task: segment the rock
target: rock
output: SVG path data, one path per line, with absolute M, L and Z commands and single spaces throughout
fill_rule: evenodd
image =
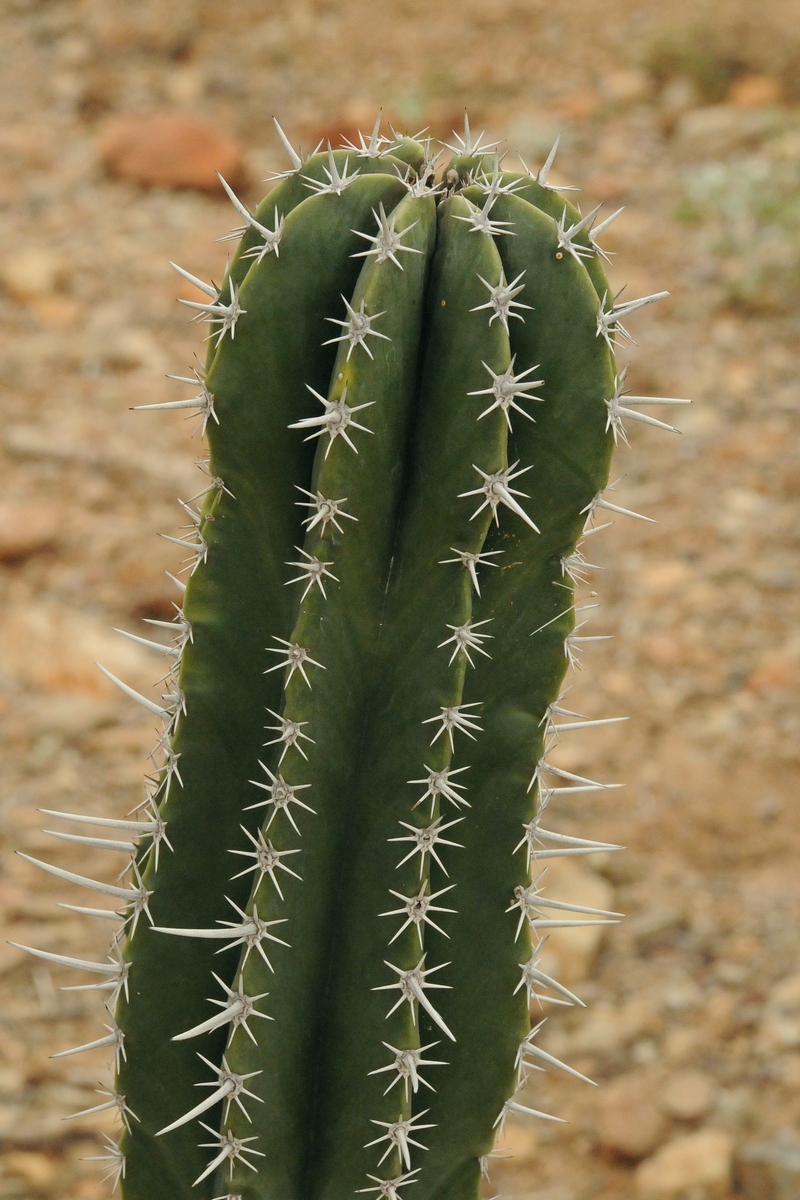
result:
M 635 1175 L 637 1193 L 641 1200 L 671 1200 L 685 1197 L 692 1200 L 713 1200 L 727 1195 L 731 1181 L 733 1142 L 727 1134 L 712 1130 L 704 1130 L 675 1139 L 663 1146 L 656 1154 L 639 1165 Z
M 498 1166 L 502 1160 L 503 1168 L 518 1169 L 529 1166 L 537 1156 L 539 1145 L 539 1138 L 535 1129 L 531 1127 L 531 1122 L 525 1123 L 509 1120 L 506 1125 L 503 1137 L 497 1141 L 497 1149 L 500 1154 L 508 1155 L 508 1159 L 498 1160 Z
M 544 971 L 569 986 L 578 983 L 588 977 L 600 947 L 603 933 L 608 927 L 600 925 L 590 925 L 582 928 L 556 929 L 550 931 L 546 951 L 542 958 Z M 544 881 L 546 894 L 557 900 L 603 910 L 614 910 L 613 889 L 607 881 L 569 858 L 549 860 Z
M 677 910 L 670 908 L 659 908 L 644 913 L 632 920 L 629 927 L 640 953 L 646 953 L 673 945 L 686 923 L 682 914 Z
M 746 689 L 758 696 L 780 695 L 782 693 L 796 693 L 800 686 L 800 662 L 790 659 L 786 654 L 770 651 L 763 655 L 760 662 L 750 674 L 745 683 Z
M 782 88 L 779 80 L 771 76 L 754 74 L 746 74 L 737 79 L 731 87 L 727 99 L 729 104 L 735 107 L 748 109 L 780 104 L 782 97 Z
M 15 300 L 26 301 L 52 295 L 58 288 L 62 281 L 62 263 L 49 249 L 37 247 L 28 247 L 0 261 L 0 280 L 6 292 Z
M 57 1160 L 44 1154 L 31 1151 L 18 1150 L 4 1155 L 2 1160 L 4 1169 L 10 1173 L 21 1178 L 35 1191 L 47 1190 L 51 1185 L 60 1169 L 60 1165 Z
M 159 692 L 151 692 L 152 685 L 163 673 L 164 659 L 113 632 L 104 622 L 85 613 L 50 604 L 31 604 L 9 608 L 0 627 L 0 659 L 8 678 L 19 686 L 49 693 L 81 693 L 117 705 L 122 699 L 121 694 L 101 673 L 95 665 L 97 660 L 135 689 L 157 698 Z M 133 702 L 129 702 L 129 711 L 134 711 Z
M 685 653 L 685 648 L 679 639 L 665 634 L 656 634 L 643 639 L 643 650 L 649 661 L 660 667 L 674 667 L 679 664 Z
M 759 1040 L 763 1048 L 769 1052 L 794 1048 L 800 1046 L 800 973 L 787 977 L 772 988 L 764 1013 L 759 1033 Z
M 564 1040 L 564 1045 L 551 1033 L 548 1038 L 547 1046 L 557 1057 L 575 1055 L 589 1055 L 603 1057 L 613 1057 L 619 1050 L 623 1040 L 618 1012 L 610 1003 L 600 1002 L 591 1006 L 576 1026 Z
M 738 1127 L 751 1120 L 753 1115 L 753 1099 L 751 1090 L 746 1086 L 729 1088 L 719 1088 L 715 1096 L 714 1105 L 717 1120 L 727 1127 Z
M 666 1135 L 668 1127 L 663 1115 L 652 1099 L 652 1081 L 647 1077 L 637 1072 L 618 1078 L 604 1089 L 601 1097 L 602 1109 L 598 1120 L 595 1140 L 599 1149 L 611 1157 L 638 1161 L 652 1153 L 660 1144 Z
M 542 111 L 532 111 L 527 110 L 512 121 L 509 131 L 509 139 L 526 159 L 543 160 L 548 154 L 556 138 L 561 131 L 561 123 L 554 120 L 552 114 Z
M 673 132 L 676 122 L 682 114 L 697 107 L 701 102 L 698 88 L 693 81 L 684 76 L 679 76 L 671 79 L 667 82 L 662 90 L 658 99 L 659 113 L 664 131 L 668 133 Z
M 167 360 L 157 341 L 149 331 L 135 327 L 121 328 L 100 326 L 87 336 L 84 343 L 84 362 L 90 365 L 98 365 L 109 370 L 123 372 L 145 367 L 155 374 L 165 370 Z
M 587 89 L 582 89 L 566 96 L 554 105 L 554 109 L 569 121 L 579 123 L 590 119 L 594 114 L 598 106 L 598 96 L 593 92 Z
M 699 985 L 689 978 L 685 978 L 667 985 L 660 990 L 659 997 L 664 1006 L 672 1013 L 678 1013 L 697 1009 L 702 1006 L 704 998 L 703 992 Z
M 635 68 L 613 70 L 602 77 L 601 85 L 604 98 L 620 103 L 633 103 L 642 101 L 646 99 L 650 90 L 650 81 L 647 75 L 643 70 Z
M 554 1185 L 533 1191 L 524 1193 L 518 1197 L 518 1200 L 575 1200 L 576 1194 L 574 1190 L 568 1187 L 561 1185 Z
M 2 504 L 0 508 L 0 562 L 9 563 L 22 561 L 52 546 L 57 538 L 62 526 L 63 513 L 56 505 L 32 504 Z
M 662 1109 L 668 1116 L 682 1120 L 696 1120 L 706 1115 L 712 1105 L 714 1090 L 712 1080 L 704 1073 L 693 1069 L 674 1073 L 667 1081 L 660 1093 L 659 1100 Z
M 779 1138 L 773 1142 L 765 1144 L 752 1144 L 744 1147 L 737 1153 L 734 1165 L 734 1172 L 737 1191 L 746 1200 L 795 1200 L 800 1193 L 800 1145 L 795 1141 Z
M 689 564 L 680 560 L 666 560 L 666 561 L 645 565 L 638 574 L 637 581 L 641 589 L 654 595 L 665 595 L 680 592 L 691 577 L 693 572 Z
M 736 993 L 729 991 L 715 991 L 709 995 L 704 1008 L 704 1017 L 706 1028 L 713 1039 L 726 1040 L 735 1034 L 739 1025 L 739 1019 L 736 1012 L 739 1002 L 739 998 Z
M 216 192 L 221 188 L 215 172 L 220 172 L 233 187 L 243 183 L 243 151 L 239 144 L 203 119 L 178 113 L 157 112 L 149 115 L 120 117 L 109 122 L 103 131 L 100 141 L 100 157 L 107 171 L 114 177 L 142 185 L 194 189 Z
M 65 741 L 77 739 L 92 731 L 115 723 L 118 717 L 117 707 L 107 701 L 74 693 L 55 693 L 37 698 L 35 708 L 29 719 L 29 729 L 32 736 L 39 737 L 49 734 Z
M 692 110 L 683 114 L 677 125 L 675 134 L 679 149 L 692 157 L 722 158 L 754 144 L 780 131 L 785 120 L 780 110 L 773 108 L 756 108 L 745 110 L 728 105 L 715 105 Z
M 668 1062 L 677 1065 L 690 1063 L 696 1060 L 702 1049 L 707 1043 L 707 1037 L 706 1032 L 696 1027 L 686 1026 L 679 1026 L 667 1030 L 663 1043 L 663 1055 Z
M 548 1038 L 547 1049 L 559 1056 L 589 1055 L 603 1057 L 612 1057 L 624 1046 L 641 1039 L 660 1035 L 663 1028 L 663 1020 L 657 1006 L 646 996 L 633 996 L 618 1006 L 602 1001 L 592 1004 L 568 1035 L 551 1033 Z

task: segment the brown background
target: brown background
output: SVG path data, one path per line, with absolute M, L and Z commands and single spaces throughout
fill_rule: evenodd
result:
M 791 1170 L 791 1141 L 800 1110 L 800 828 L 797 811 L 800 656 L 798 525 L 800 494 L 797 355 L 800 244 L 800 10 L 797 4 L 682 4 L 525 0 L 252 3 L 4 0 L 0 13 L 0 326 L 3 338 L 0 535 L 0 714 L 2 741 L 0 900 L 4 935 L 63 953 L 103 954 L 107 933 L 53 904 L 88 902 L 13 857 L 16 847 L 112 879 L 120 863 L 66 850 L 42 834 L 36 806 L 123 814 L 141 799 L 152 721 L 112 692 L 92 664 L 95 658 L 146 690 L 161 666 L 110 631 L 115 626 L 144 632 L 140 617 L 168 617 L 177 594 L 162 572 L 178 569 L 180 551 L 157 536 L 183 524 L 175 499 L 201 490 L 200 441 L 178 414 L 131 414 L 130 406 L 183 396 L 164 372 L 184 373 L 202 336 L 174 299 L 197 297 L 168 270 L 167 258 L 219 279 L 234 213 L 218 194 L 159 184 L 157 137 L 121 162 L 119 118 L 159 112 L 189 114 L 219 130 L 221 139 L 206 155 L 198 137 L 165 152 L 170 182 L 202 183 L 223 160 L 252 204 L 268 171 L 286 165 L 269 119 L 274 111 L 297 143 L 370 127 L 379 102 L 400 127 L 447 134 L 468 104 L 474 126 L 508 138 L 535 165 L 563 131 L 556 178 L 581 186 L 580 204 L 628 205 L 604 241 L 616 256 L 611 278 L 631 296 L 668 288 L 672 298 L 632 319 L 631 390 L 695 399 L 677 418 L 683 437 L 634 425 L 616 460 L 618 502 L 656 517 L 658 526 L 622 519 L 586 545 L 600 605 L 591 627 L 615 640 L 588 645 L 568 705 L 593 716 L 630 714 L 627 724 L 565 738 L 557 760 L 572 770 L 626 783 L 626 789 L 561 805 L 552 818 L 558 829 L 625 843 L 630 851 L 549 874 L 561 898 L 593 897 L 630 915 L 599 944 L 587 936 L 552 938 L 548 960 L 586 999 L 589 1011 L 552 1016 L 540 1043 L 603 1083 L 597 1091 L 553 1071 L 530 1082 L 526 1102 L 568 1118 L 569 1124 L 509 1127 L 515 1159 L 497 1165 L 489 1191 L 541 1200 L 727 1196 L 730 1164 L 766 1141 Z M 63 1123 L 62 1115 L 92 1105 L 105 1055 L 50 1061 L 52 1051 L 100 1036 L 100 1004 L 91 994 L 59 992 L 65 974 L 37 963 L 0 944 L 0 1196 L 92 1199 L 108 1192 L 84 1156 L 100 1153 L 101 1118 Z M 782 1199 L 800 1195 L 799 1174 Z

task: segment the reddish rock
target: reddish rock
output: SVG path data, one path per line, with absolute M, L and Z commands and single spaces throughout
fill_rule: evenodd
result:
M 754 108 L 780 104 L 782 100 L 782 88 L 779 80 L 771 76 L 754 74 L 746 74 L 735 81 L 731 87 L 728 99 L 728 103 L 738 108 Z
M 174 113 L 154 113 L 149 115 L 119 117 L 108 123 L 102 133 L 100 141 L 100 156 L 110 175 L 142 185 L 220 191 L 217 170 L 233 185 L 241 184 L 244 174 L 243 153 L 240 145 L 202 118 Z
M 667 1121 L 652 1099 L 652 1082 L 639 1075 L 633 1074 L 620 1077 L 605 1089 L 601 1101 L 603 1106 L 598 1119 L 595 1141 L 599 1149 L 610 1157 L 636 1161 L 649 1155 L 660 1145 L 667 1133 Z
M 10 563 L 24 560 L 50 547 L 56 540 L 61 524 L 61 512 L 56 506 L 36 504 L 9 504 L 0 506 L 0 562 Z

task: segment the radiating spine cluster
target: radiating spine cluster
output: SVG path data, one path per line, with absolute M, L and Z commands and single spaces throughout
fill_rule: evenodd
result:
M 208 363 L 178 380 L 200 389 L 193 398 L 139 408 L 191 409 L 209 440 L 208 486 L 181 507 L 188 518 L 182 596 L 167 645 L 120 631 L 169 660 L 160 705 L 101 668 L 109 679 L 160 721 L 160 736 L 142 810 L 120 820 L 44 811 L 59 820 L 114 831 L 112 838 L 54 831 L 55 838 L 128 855 L 128 880 L 107 885 L 29 858 L 55 876 L 114 899 L 115 908 L 73 910 L 119 923 L 105 964 L 24 947 L 42 959 L 102 976 L 88 987 L 108 992 L 109 1032 L 87 1046 L 112 1049 L 118 1078 L 94 1112 L 117 1110 L 123 1138 L 100 1157 L 129 1200 L 182 1196 L 259 1199 L 310 1192 L 330 1200 L 363 1192 L 394 1200 L 413 1182 L 417 1197 L 474 1197 L 509 1113 L 559 1120 L 524 1104 L 517 1093 L 541 1062 L 585 1078 L 536 1045 L 530 1006 L 582 1003 L 539 965 L 547 929 L 618 921 L 622 915 L 558 901 L 543 893 L 547 859 L 621 849 L 557 832 L 541 824 L 552 796 L 612 788 L 547 760 L 562 735 L 626 718 L 589 719 L 563 706 L 562 678 L 597 635 L 581 634 L 572 593 L 592 569 L 580 540 L 598 531 L 597 510 L 639 517 L 606 498 L 610 456 L 629 419 L 672 430 L 632 405 L 688 402 L 626 395 L 612 355 L 627 316 L 664 294 L 618 304 L 609 295 L 596 238 L 605 226 L 558 197 L 548 179 L 556 147 L 539 173 L 509 173 L 466 124 L 439 182 L 431 143 L 380 135 L 380 115 L 370 137 L 302 159 L 277 127 L 293 164 L 253 214 L 222 181 L 241 220 L 237 253 L 219 289 L 175 268 L 209 297 L 189 305 L 210 326 Z

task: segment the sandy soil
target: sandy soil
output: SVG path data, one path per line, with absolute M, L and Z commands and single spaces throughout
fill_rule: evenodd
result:
M 64 851 L 41 831 L 37 806 L 122 814 L 139 802 L 153 731 L 96 673 L 94 658 L 146 690 L 157 676 L 150 659 L 110 631 L 171 614 L 177 594 L 163 573 L 177 568 L 180 552 L 157 536 L 182 524 L 175 498 L 201 491 L 201 444 L 179 416 L 133 414 L 130 406 L 176 398 L 165 371 L 183 372 L 200 340 L 178 305 L 167 258 L 219 278 L 233 215 L 222 200 L 190 191 L 144 190 L 103 175 L 96 140 L 109 114 L 167 108 L 203 114 L 243 141 L 253 181 L 283 162 L 268 117 L 273 110 L 303 142 L 370 122 L 379 101 L 399 123 L 446 132 L 462 108 L 540 162 L 555 131 L 565 132 L 558 177 L 583 187 L 581 202 L 628 206 L 605 240 L 616 256 L 612 279 L 632 296 L 667 288 L 671 299 L 632 319 L 631 390 L 695 399 L 677 418 L 682 437 L 635 425 L 616 459 L 618 503 L 657 518 L 658 526 L 621 518 L 585 547 L 599 567 L 585 591 L 599 593 L 591 631 L 615 636 L 586 648 L 569 705 L 594 716 L 629 714 L 629 722 L 565 739 L 558 762 L 571 770 L 627 786 L 558 808 L 558 829 L 626 844 L 627 855 L 597 855 L 585 869 L 561 872 L 562 895 L 599 894 L 630 915 L 600 944 L 554 937 L 550 956 L 587 1002 L 589 1011 L 550 1016 L 543 1044 L 607 1086 L 594 1090 L 554 1071 L 530 1083 L 528 1100 L 570 1119 L 568 1125 L 511 1128 L 515 1159 L 497 1163 L 490 1192 L 557 1200 L 634 1196 L 636 1159 L 695 1129 L 722 1130 L 736 1150 L 792 1130 L 800 1118 L 800 826 L 795 799 L 800 750 L 798 599 L 800 490 L 797 290 L 781 302 L 757 292 L 747 306 L 736 300 L 752 237 L 726 251 L 710 223 L 680 220 L 685 185 L 710 159 L 727 167 L 799 157 L 800 114 L 787 105 L 712 108 L 695 81 L 654 79 L 641 66 L 659 33 L 661 5 L 632 3 L 548 5 L 520 0 L 461 0 L 461 4 L 242 3 L 38 3 L 15 0 L 0 11 L 4 83 L 0 129 L 0 316 L 5 346 L 0 437 L 4 504 L 41 531 L 26 550 L 0 567 L 0 715 L 4 750 L 0 794 L 0 917 L 5 937 L 67 953 L 103 954 L 107 933 L 53 903 L 82 901 L 13 856 L 14 848 L 113 875 L 119 864 Z M 52 1061 L 53 1051 L 99 1037 L 102 1009 L 91 993 L 58 991 L 66 979 L 4 944 L 0 945 L 0 1196 L 90 1199 L 107 1193 L 92 1162 L 112 1121 L 61 1118 L 91 1105 L 107 1065 L 104 1053 Z M 751 38 L 735 71 L 783 78 L 796 4 L 751 11 Z M 644 1151 L 625 1156 L 607 1130 L 624 1095 L 643 1095 L 661 1113 Z M 723 41 L 735 37 L 732 5 L 701 12 Z M 701 1095 L 688 1115 L 673 1097 Z M 796 251 L 784 230 L 783 260 Z

